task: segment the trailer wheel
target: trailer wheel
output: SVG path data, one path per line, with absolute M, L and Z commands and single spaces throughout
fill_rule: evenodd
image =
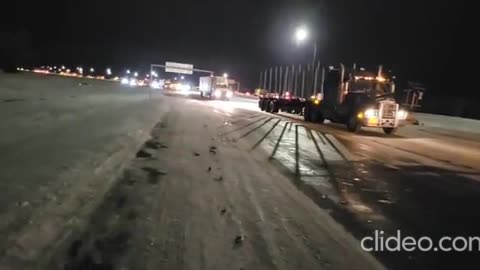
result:
M 347 123 L 347 128 L 350 132 L 357 133 L 361 130 L 361 123 L 358 122 L 355 116 L 351 116 L 353 117 L 350 117 Z
M 397 131 L 397 128 L 383 128 L 384 133 L 388 135 L 392 135 L 396 133 L 395 132 Z
M 279 109 L 277 105 L 274 101 L 271 101 L 270 104 L 270 112 L 273 113 L 278 113 Z
M 259 100 L 259 107 L 261 111 L 265 111 L 264 101 L 263 100 Z
M 270 103 L 267 99 L 266 102 L 265 100 L 263 104 L 264 108 L 264 111 L 269 112 L 270 112 Z

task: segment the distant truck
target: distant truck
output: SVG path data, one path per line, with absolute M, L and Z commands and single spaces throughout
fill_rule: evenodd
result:
M 203 97 L 215 99 L 229 100 L 233 95 L 232 87 L 227 78 L 220 76 L 209 76 L 207 77 L 200 77 L 199 85 L 200 95 Z
M 305 97 L 296 97 L 288 92 L 279 94 L 265 93 L 259 99 L 259 106 L 261 110 L 273 113 L 284 111 L 292 113 L 303 114 L 305 121 L 310 122 L 322 123 L 326 120 L 336 123 L 346 124 L 348 131 L 357 132 L 363 127 L 371 127 L 382 128 L 386 134 L 393 134 L 401 126 L 406 124 L 408 112 L 400 108 L 394 97 L 395 85 L 392 79 L 383 74 L 381 65 L 377 72 L 359 71 L 352 70 L 347 76 L 345 68 L 341 63 L 339 68 L 329 68 L 322 79 L 322 84 L 323 93 L 313 95 Z

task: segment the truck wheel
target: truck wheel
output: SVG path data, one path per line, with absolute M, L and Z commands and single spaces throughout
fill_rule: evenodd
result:
M 304 119 L 306 122 L 310 122 L 312 121 L 311 114 L 311 110 L 309 106 L 308 105 L 303 108 L 303 113 Z
M 269 112 L 270 112 L 270 103 L 267 99 L 267 101 L 264 101 L 263 105 L 264 103 L 264 111 Z
M 273 113 L 278 113 L 279 110 L 278 107 L 274 101 L 271 101 L 270 104 L 270 112 Z
M 351 116 L 347 123 L 347 128 L 350 132 L 357 133 L 361 130 L 361 123 L 358 122 L 355 116 Z
M 397 128 L 383 128 L 384 133 L 388 135 L 392 135 L 396 133 L 395 132 L 397 131 Z
M 321 112 L 314 112 L 310 114 L 312 115 L 311 118 L 312 122 L 316 123 L 323 124 L 325 119 L 324 118 Z
M 259 107 L 261 111 L 265 111 L 264 101 L 262 100 L 260 100 L 259 103 Z

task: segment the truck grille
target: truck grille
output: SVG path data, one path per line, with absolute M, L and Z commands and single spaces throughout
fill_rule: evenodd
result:
M 383 104 L 382 117 L 383 118 L 391 118 L 391 119 L 395 118 L 396 110 L 396 104 Z

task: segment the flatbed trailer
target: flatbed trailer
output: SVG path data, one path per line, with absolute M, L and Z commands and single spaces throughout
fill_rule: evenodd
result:
M 292 96 L 288 92 L 282 96 L 274 95 L 276 94 L 270 95 L 261 95 L 259 98 L 259 108 L 263 111 L 269 112 L 271 113 L 286 112 L 294 114 L 298 114 L 302 115 L 307 102 L 304 98 Z

